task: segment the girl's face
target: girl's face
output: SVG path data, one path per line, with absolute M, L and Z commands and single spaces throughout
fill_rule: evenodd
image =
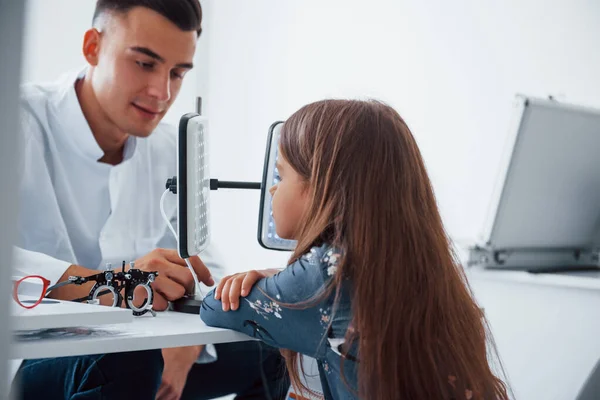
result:
M 284 239 L 297 239 L 296 235 L 299 228 L 302 216 L 305 211 L 308 204 L 308 183 L 296 172 L 282 155 L 280 150 L 277 165 L 280 181 L 268 190 L 273 198 L 272 205 L 273 215 L 275 222 L 277 235 Z

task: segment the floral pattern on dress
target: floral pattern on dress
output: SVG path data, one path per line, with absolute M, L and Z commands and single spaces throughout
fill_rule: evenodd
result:
M 332 248 L 325 253 L 325 254 L 322 260 L 323 262 L 327 264 L 327 275 L 330 276 L 334 276 L 337 271 L 337 268 L 341 255 Z
M 253 302 L 247 299 L 245 299 L 251 308 L 264 318 L 268 320 L 270 315 L 272 315 L 279 319 L 282 319 L 282 311 L 281 307 L 278 303 L 271 301 L 264 301 L 264 302 L 259 299 Z
M 322 327 L 327 328 L 328 328 L 331 320 L 330 312 L 330 308 L 321 308 L 319 309 L 320 317 L 319 321 Z
M 330 366 L 329 365 L 325 359 L 322 363 L 323 367 L 323 369 L 327 374 L 331 374 L 332 371 Z
M 318 253 L 316 249 L 314 248 L 313 247 L 310 251 L 302 255 L 301 258 L 302 259 L 310 263 L 311 264 L 316 264 L 318 261 Z

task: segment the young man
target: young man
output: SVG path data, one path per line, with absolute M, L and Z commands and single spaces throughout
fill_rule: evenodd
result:
M 54 283 L 65 281 L 70 275 L 84 276 L 94 274 L 108 262 L 116 266 L 123 260 L 135 260 L 136 269 L 160 271 L 153 285 L 156 295 L 153 308 L 163 311 L 171 301 L 193 291 L 193 278 L 174 249 L 176 243 L 161 217 L 159 202 L 166 178 L 175 175 L 175 129 L 160 122 L 178 95 L 184 77 L 193 67 L 193 58 L 201 28 L 202 13 L 198 0 L 98 0 L 92 28 L 85 33 L 82 52 L 89 66 L 85 70 L 51 85 L 31 85 L 24 88 L 22 97 L 24 160 L 20 185 L 21 201 L 19 247 L 16 251 L 16 269 L 22 275 L 42 275 Z M 270 384 L 270 398 L 279 398 L 286 384 L 281 378 L 281 357 L 271 350 L 262 355 L 255 342 L 217 346 L 217 361 L 209 364 L 196 363 L 207 355 L 202 346 L 142 352 L 24 361 L 17 375 L 22 398 L 134 399 L 202 399 L 237 393 L 239 398 L 268 398 L 261 377 L 261 366 Z M 92 285 L 66 285 L 52 292 L 51 297 L 70 300 L 87 296 Z M 209 270 L 198 257 L 190 260 L 200 280 L 210 286 L 214 283 Z M 204 253 L 203 260 L 215 273 L 218 266 Z M 171 203 L 168 213 L 174 218 L 175 205 Z

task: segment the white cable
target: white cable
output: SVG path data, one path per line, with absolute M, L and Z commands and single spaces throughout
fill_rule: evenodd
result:
M 164 209 L 164 201 L 166 197 L 166 195 L 170 192 L 169 189 L 168 189 L 163 192 L 163 193 L 160 200 L 160 210 L 163 218 L 170 229 L 176 240 L 178 243 L 178 236 L 167 215 Z
M 201 297 L 205 297 L 204 296 L 200 288 L 200 284 L 194 269 L 193 268 L 188 258 L 184 259 L 184 260 L 189 269 L 193 276 L 195 284 L 195 296 L 199 294 Z
M 167 188 L 163 193 L 160 200 L 160 209 L 162 216 L 170 230 L 174 236 L 178 243 L 178 236 L 165 211 L 164 206 L 164 201 L 167 194 L 171 191 Z M 188 258 L 184 259 L 184 260 L 193 277 L 195 285 L 195 295 L 200 294 L 198 295 L 204 296 L 200 289 L 200 284 L 197 276 Z

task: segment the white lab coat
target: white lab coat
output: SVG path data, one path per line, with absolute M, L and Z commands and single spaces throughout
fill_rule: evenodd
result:
M 176 174 L 176 129 L 162 122 L 149 137 L 142 139 L 130 137 L 125 146 L 123 163 L 115 166 L 97 162 L 103 155 L 80 108 L 74 86 L 79 74 L 69 74 L 56 83 L 44 85 L 26 85 L 22 93 L 22 143 L 24 150 L 19 182 L 20 193 L 19 232 L 14 264 L 16 275 L 37 274 L 44 276 L 54 284 L 71 264 L 78 264 L 91 269 L 100 269 L 109 261 L 116 267 L 124 260 L 128 262 L 140 257 L 159 247 L 176 249 L 176 240 L 168 229 L 161 215 L 159 205 L 166 180 Z M 209 249 L 200 256 L 217 278 L 222 275 L 220 265 L 212 258 Z M 165 211 L 176 225 L 176 195 L 168 195 L 165 201 Z
M 176 129 L 162 122 L 149 137 L 142 139 L 130 137 L 125 146 L 123 163 L 115 166 L 97 162 L 104 155 L 94 137 L 80 107 L 74 84 L 85 72 L 67 74 L 56 83 L 40 85 L 25 85 L 22 90 L 22 135 L 23 157 L 20 167 L 15 170 L 20 194 L 20 208 L 18 222 L 18 240 L 14 255 L 13 276 L 42 275 L 54 284 L 72 263 L 92 269 L 100 269 L 109 261 L 116 267 L 123 261 L 130 262 L 157 248 L 176 248 L 176 240 L 168 229 L 160 213 L 160 200 L 167 179 L 176 175 Z M 217 281 L 223 275 L 221 265 L 212 257 L 210 247 L 200 255 Z M 165 211 L 176 225 L 176 195 L 169 195 L 165 201 Z M 206 361 L 215 359 L 209 356 Z

